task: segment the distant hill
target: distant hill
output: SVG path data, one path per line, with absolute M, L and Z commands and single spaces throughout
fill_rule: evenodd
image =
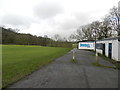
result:
M 39 35 L 39 37 L 31 35 L 32 34 L 26 34 L 18 33 L 14 30 L 12 29 L 8 29 L 1 27 L 2 29 L 0 29 L 1 30 L 2 30 L 2 44 L 12 44 L 27 45 L 39 45 L 46 46 L 46 44 L 50 41 L 51 41 L 53 40 L 47 37 L 40 37 Z
M 63 41 L 55 41 L 52 39 L 47 37 L 49 36 L 45 35 L 44 37 L 32 35 L 30 34 L 19 33 L 14 29 L 8 28 L 8 29 L 1 27 L 0 28 L 0 33 L 2 30 L 2 43 L 0 40 L 0 45 L 1 43 L 4 44 L 8 44 L 23 45 L 36 45 L 45 46 L 60 47 L 72 47 L 72 43 L 71 42 Z

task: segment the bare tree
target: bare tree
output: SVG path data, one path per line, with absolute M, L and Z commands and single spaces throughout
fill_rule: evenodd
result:
M 60 35 L 59 34 L 55 34 L 53 38 L 54 38 L 55 41 L 62 41 L 62 39 Z
M 110 24 L 110 19 L 108 15 L 104 17 L 102 22 L 100 26 L 101 33 L 99 34 L 101 34 L 100 37 L 103 38 L 107 38 L 112 36 L 113 35 L 112 31 L 113 33 L 111 22 Z
M 69 42 L 77 41 L 76 40 L 76 34 L 74 33 L 75 34 L 71 34 L 68 38 Z
M 120 35 L 120 15 L 118 13 L 118 8 L 114 6 L 110 11 L 109 15 L 110 13 L 111 25 L 112 25 L 114 30 L 117 31 L 119 37 Z
M 75 37 L 78 41 L 81 40 L 85 39 L 83 38 L 84 36 L 83 31 L 82 33 L 83 29 L 82 31 L 83 27 L 82 26 L 81 27 L 77 29 Z
M 69 38 L 70 40 L 75 39 L 79 41 L 80 40 L 90 40 L 101 39 L 108 38 L 114 36 L 116 36 L 116 32 L 117 32 L 119 37 L 120 35 L 120 15 L 118 13 L 118 8 L 114 7 L 113 7 L 110 11 L 109 15 L 105 16 L 105 18 L 101 21 L 95 21 L 89 24 L 82 26 L 80 26 L 77 30 L 75 34 L 71 34 L 71 36 Z
M 92 24 L 88 24 L 83 26 L 81 26 L 78 30 L 77 28 L 76 34 L 76 38 L 79 40 L 84 40 L 82 39 L 87 40 L 93 40 L 94 39 L 93 32 L 93 28 Z
M 83 37 L 82 35 L 83 39 L 92 40 L 93 38 L 93 32 L 91 24 L 88 24 L 82 27 L 82 32 L 84 36 Z
M 94 39 L 102 39 L 101 36 L 101 31 L 100 27 L 101 23 L 100 21 L 95 21 L 91 23 L 92 37 L 93 35 Z
M 76 39 L 77 41 L 86 40 L 93 40 L 93 33 L 91 24 L 86 24 L 88 25 L 81 26 L 77 29 L 75 33 L 70 35 L 69 39 L 74 40 Z
M 9 28 L 7 29 L 16 33 L 17 33 L 21 30 L 16 28 L 17 29 L 15 29 Z
M 65 37 L 63 37 L 62 41 L 67 42 L 67 38 Z

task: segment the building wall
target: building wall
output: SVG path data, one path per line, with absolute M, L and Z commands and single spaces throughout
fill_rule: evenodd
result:
M 105 46 L 105 54 L 108 58 L 108 46 L 110 42 L 108 41 L 106 41 Z
M 102 50 L 98 49 L 96 49 L 96 53 L 97 52 L 101 54 L 103 54 Z
M 111 41 L 98 41 L 95 43 L 101 43 L 105 44 L 105 56 L 109 57 L 108 56 L 108 43 Z M 99 49 L 95 50 L 99 53 L 103 54 L 103 51 Z
M 120 61 L 120 41 L 118 41 L 118 61 Z
M 112 40 L 112 59 L 113 59 L 118 61 L 118 40 Z
M 109 54 L 109 43 L 112 43 L 112 54 L 111 58 L 117 61 L 120 61 L 120 41 L 117 40 L 119 39 L 115 39 L 113 40 L 106 40 L 96 41 L 96 43 L 101 43 L 105 44 L 105 56 L 107 56 L 108 58 Z M 103 50 L 101 49 L 96 49 L 97 52 L 103 54 Z M 93 44 L 92 49 L 95 50 L 95 44 L 93 41 Z M 82 48 L 78 47 L 78 49 L 91 49 L 89 48 L 85 48 L 87 47 Z M 80 47 L 80 43 L 87 43 L 88 45 L 88 42 L 81 42 L 78 44 Z
M 97 52 L 101 54 L 103 54 L 103 51 L 100 49 L 96 49 L 96 53 Z M 102 41 L 98 41 L 95 43 L 104 43 Z
M 104 43 L 105 45 L 105 56 L 109 57 L 107 56 L 110 56 L 107 54 L 109 54 L 108 50 L 109 52 L 108 48 L 109 50 L 109 43 L 112 43 L 112 59 L 119 61 L 118 60 L 118 40 L 117 39 L 115 40 L 109 40 L 97 41 L 97 43 Z M 102 50 L 99 49 L 95 50 L 99 53 L 103 54 Z M 120 49 L 119 52 L 120 54 Z M 120 59 L 120 56 L 119 57 Z

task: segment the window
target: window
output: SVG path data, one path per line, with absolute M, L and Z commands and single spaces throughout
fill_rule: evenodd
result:
M 96 45 L 96 49 L 102 49 L 103 51 L 103 43 L 97 43 Z

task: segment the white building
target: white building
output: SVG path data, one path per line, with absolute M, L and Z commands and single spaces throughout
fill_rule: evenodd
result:
M 83 41 L 80 41 L 78 44 L 78 49 L 89 49 L 94 50 L 95 45 L 94 47 L 94 41 L 86 40 Z
M 117 61 L 120 61 L 120 37 L 117 37 L 113 38 L 109 38 L 101 40 L 97 40 L 96 43 L 96 51 L 99 53 L 103 54 L 108 57 Z
M 119 61 L 120 61 L 120 36 L 118 37 L 112 38 L 108 38 L 101 40 L 97 40 L 96 43 L 96 52 L 103 54 L 108 57 L 114 60 Z M 94 41 L 90 41 L 84 40 L 86 41 L 80 41 L 78 44 L 78 49 L 90 49 L 95 50 L 95 42 Z

